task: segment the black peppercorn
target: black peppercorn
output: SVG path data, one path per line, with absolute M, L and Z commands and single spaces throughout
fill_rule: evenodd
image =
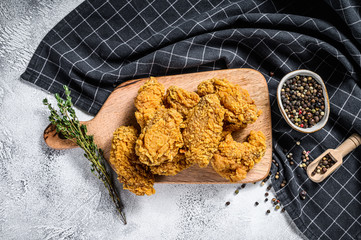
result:
M 301 196 L 299 197 L 303 200 L 305 200 L 307 193 L 305 190 L 302 190 L 299 195 Z

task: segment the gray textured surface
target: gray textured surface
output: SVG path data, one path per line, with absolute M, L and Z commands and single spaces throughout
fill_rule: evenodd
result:
M 122 190 L 122 197 L 128 222 L 126 226 L 122 225 L 102 183 L 92 175 L 87 161 L 83 158 L 81 150 L 57 151 L 46 148 L 41 136 L 44 128 L 48 123 L 47 119 L 48 113 L 41 102 L 44 97 L 53 98 L 43 91 L 20 80 L 19 76 L 24 70 L 31 56 L 41 39 L 58 21 L 79 4 L 81 0 L 13 0 L 0 1 L 0 160 L 0 239 L 142 239 L 146 237 L 153 239 L 298 239 L 301 235 L 285 213 L 273 212 L 267 217 L 264 212 L 272 207 L 270 201 L 263 203 L 266 185 L 262 187 L 258 184 L 249 184 L 236 195 L 232 194 L 238 185 L 156 185 L 156 194 L 150 197 L 138 197 Z M 78 110 L 79 117 L 83 120 L 92 118 Z M 253 206 L 255 201 L 261 202 L 258 207 Z M 226 201 L 232 202 L 229 206 L 225 206 Z M 274 196 L 271 191 L 269 199 Z

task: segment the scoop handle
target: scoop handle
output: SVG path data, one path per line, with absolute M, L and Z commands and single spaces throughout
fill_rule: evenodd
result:
M 361 138 L 359 134 L 354 133 L 339 146 L 335 149 L 335 150 L 339 151 L 342 156 L 342 158 L 344 157 L 360 145 L 361 145 Z

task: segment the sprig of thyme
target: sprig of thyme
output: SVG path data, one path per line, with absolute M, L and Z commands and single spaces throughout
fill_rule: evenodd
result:
M 84 155 L 91 163 L 91 170 L 95 176 L 96 176 L 103 182 L 109 193 L 121 217 L 122 222 L 126 225 L 126 219 L 124 214 L 122 211 L 123 207 L 115 187 L 105 167 L 104 162 L 103 152 L 94 142 L 93 135 L 87 135 L 87 129 L 86 125 L 80 124 L 73 108 L 72 100 L 70 96 L 70 91 L 67 86 L 64 85 L 66 100 L 63 100 L 56 92 L 55 96 L 60 114 L 51 105 L 46 98 L 42 101 L 44 105 L 48 106 L 50 113 L 49 119 L 52 124 L 56 126 L 56 131 L 61 134 L 66 138 L 72 141 L 85 151 Z

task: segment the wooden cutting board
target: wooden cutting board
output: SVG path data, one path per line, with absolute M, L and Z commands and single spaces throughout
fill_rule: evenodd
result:
M 261 130 L 265 134 L 267 141 L 267 147 L 265 155 L 259 163 L 254 166 L 242 183 L 255 182 L 263 179 L 267 176 L 270 169 L 272 156 L 272 141 L 271 114 L 267 82 L 261 73 L 255 70 L 249 69 L 230 69 L 226 70 L 221 70 L 178 75 L 157 77 L 158 81 L 163 84 L 167 88 L 173 84 L 189 91 L 195 91 L 200 82 L 213 78 L 227 78 L 230 82 L 238 84 L 249 92 L 258 107 L 263 113 L 254 124 L 250 125 L 243 129 L 234 133 L 234 139 L 238 141 L 244 141 L 251 130 Z M 112 141 L 113 133 L 120 125 L 132 125 L 139 128 L 134 115 L 135 109 L 134 104 L 134 100 L 140 87 L 149 78 L 144 78 L 125 82 L 117 87 L 110 95 L 96 116 L 91 121 L 81 122 L 87 125 L 88 133 L 94 135 L 95 143 L 104 150 L 104 156 L 108 161 Z M 207 184 L 218 183 L 230 183 L 218 175 L 212 168 L 210 163 L 209 167 L 203 168 L 193 166 L 179 173 L 175 176 L 156 176 L 156 182 L 165 183 L 203 183 Z M 56 149 L 67 149 L 76 147 L 71 141 L 58 138 L 53 126 L 50 124 L 44 132 L 44 138 L 49 147 Z

